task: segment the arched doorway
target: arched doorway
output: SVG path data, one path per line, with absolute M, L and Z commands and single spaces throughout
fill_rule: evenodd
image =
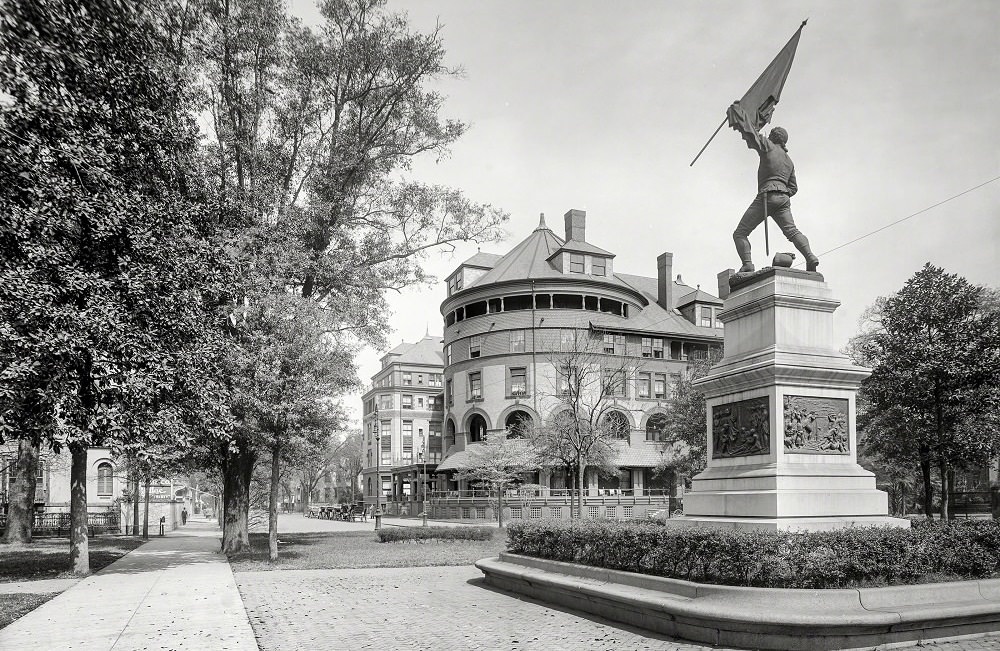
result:
M 473 414 L 468 422 L 468 435 L 470 443 L 479 442 L 486 439 L 487 425 L 485 418 L 480 414 Z
M 504 425 L 508 433 L 507 438 L 529 438 L 533 425 L 533 419 L 528 413 L 522 410 L 516 410 L 507 415 Z

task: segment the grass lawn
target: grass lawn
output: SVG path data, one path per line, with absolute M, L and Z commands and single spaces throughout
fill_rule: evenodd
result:
M 11 546 L 0 544 L 0 582 L 25 581 L 72 577 L 69 553 L 70 546 L 68 538 L 35 538 L 31 544 Z M 95 572 L 105 567 L 140 545 L 143 541 L 137 538 L 121 536 L 101 536 L 89 539 L 89 551 L 91 571 Z
M 13 594 L 0 594 L 0 630 L 4 627 L 56 596 L 59 593 L 32 594 L 30 593 L 17 593 Z
M 430 541 L 391 543 L 379 543 L 374 532 L 313 533 L 279 534 L 279 561 L 273 564 L 268 561 L 268 540 L 266 534 L 250 534 L 252 550 L 248 553 L 230 555 L 230 561 L 233 571 L 247 571 L 289 569 L 338 569 L 384 567 L 404 567 L 468 565 L 480 559 L 496 555 L 506 547 L 506 532 L 498 529 L 493 540 L 481 541 Z

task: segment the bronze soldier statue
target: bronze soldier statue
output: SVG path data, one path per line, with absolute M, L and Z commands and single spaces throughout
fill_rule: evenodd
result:
M 780 127 L 773 127 L 767 139 L 753 127 L 753 123 L 738 100 L 727 109 L 727 116 L 730 127 L 738 131 L 749 147 L 759 153 L 760 161 L 758 171 L 758 195 L 746 210 L 733 234 L 734 241 L 742 263 L 741 272 L 753 272 L 755 268 L 752 261 L 751 246 L 748 237 L 755 228 L 766 219 L 765 208 L 786 237 L 806 259 L 808 271 L 816 271 L 819 263 L 818 257 L 812 252 L 807 238 L 795 226 L 790 208 L 790 197 L 795 195 L 797 188 L 793 164 L 787 153 L 786 145 L 788 138 L 787 131 Z

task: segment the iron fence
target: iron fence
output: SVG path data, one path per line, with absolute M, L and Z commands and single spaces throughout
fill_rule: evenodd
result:
M 71 514 L 67 512 L 43 513 L 35 512 L 32 530 L 32 536 L 68 536 L 71 530 Z M 120 514 L 116 511 L 88 512 L 88 535 L 115 534 L 120 532 Z M 6 514 L 0 514 L 0 534 L 6 530 L 7 520 Z

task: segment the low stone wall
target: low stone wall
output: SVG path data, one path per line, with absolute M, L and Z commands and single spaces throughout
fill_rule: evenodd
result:
M 558 604 L 673 637 L 718 645 L 783 650 L 870 648 L 880 645 L 914 643 L 938 638 L 1000 631 L 1000 579 L 874 588 L 822 590 L 755 588 L 709 585 L 527 557 L 504 552 L 498 557 L 476 562 L 489 584 L 551 603 Z

